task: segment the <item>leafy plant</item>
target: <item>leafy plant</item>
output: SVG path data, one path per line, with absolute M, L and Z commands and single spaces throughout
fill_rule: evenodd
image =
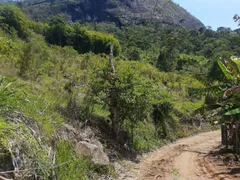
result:
M 20 102 L 23 100 L 24 96 L 24 94 L 19 92 L 14 84 L 16 80 L 9 80 L 2 76 L 0 76 L 0 116 L 13 109 L 19 107 Z
M 74 151 L 72 146 L 69 142 L 62 140 L 57 144 L 56 161 L 55 163 L 59 166 L 57 168 L 56 166 L 55 172 L 56 178 L 60 180 L 69 180 L 73 179 L 80 180 L 85 180 L 91 175 L 90 172 L 92 168 L 93 168 L 91 163 L 88 159 L 82 158 L 77 157 L 77 156 Z

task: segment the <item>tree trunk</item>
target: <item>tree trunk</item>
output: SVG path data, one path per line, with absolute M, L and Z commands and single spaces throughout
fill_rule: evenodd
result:
M 225 144 L 225 148 L 228 149 L 229 141 L 228 131 L 227 126 L 225 126 L 226 129 L 225 132 L 224 136 L 225 134 L 225 139 L 226 143 Z
M 221 125 L 221 139 L 222 145 L 226 145 L 226 126 L 225 125 Z
M 238 122 L 236 122 L 235 133 L 235 137 L 236 141 L 235 139 L 236 146 L 235 144 L 236 150 L 236 154 L 239 154 L 239 133 L 238 135 L 239 127 Z
M 119 132 L 120 130 L 119 115 L 119 110 L 115 103 L 112 103 L 110 109 L 110 117 L 112 124 L 112 132 L 114 139 L 118 139 Z
M 116 76 L 116 73 L 115 68 L 113 62 L 113 45 L 111 45 L 110 48 L 110 56 L 109 60 L 111 67 L 113 75 Z
M 112 133 L 114 138 L 117 139 L 118 139 L 120 128 L 120 123 L 119 110 L 118 99 L 118 95 L 116 85 L 117 78 L 114 65 L 113 62 L 113 47 L 111 44 L 110 49 L 110 54 L 109 63 L 111 67 L 112 71 L 111 77 L 110 80 L 111 78 L 110 99 L 110 118 L 112 122 Z
M 134 120 L 132 120 L 131 125 L 131 139 L 133 145 L 134 139 L 134 124 L 135 124 Z

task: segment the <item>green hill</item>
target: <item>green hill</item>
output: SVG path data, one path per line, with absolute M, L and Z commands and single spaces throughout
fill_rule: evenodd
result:
M 136 154 L 145 152 L 191 134 L 212 129 L 211 120 L 219 120 L 206 113 L 202 115 L 196 110 L 201 110 L 205 102 L 212 100 L 196 92 L 208 85 L 216 85 L 221 83 L 224 79 L 217 65 L 218 58 L 227 59 L 232 55 L 240 56 L 240 39 L 238 34 L 222 27 L 217 31 L 203 28 L 197 29 L 182 28 L 174 26 L 157 26 L 153 24 L 128 26 L 121 28 L 112 23 L 70 23 L 58 16 L 44 22 L 37 22 L 27 17 L 20 8 L 10 4 L 0 4 L 0 158 L 0 172 L 14 172 L 1 174 L 0 178 L 17 179 L 55 179 L 59 180 L 72 179 L 86 180 L 106 176 L 113 178 L 117 176 L 115 169 L 116 162 L 131 158 L 136 161 Z M 97 158 L 103 155 L 104 162 L 89 156 L 91 150 L 97 153 Z M 81 148 L 84 144 L 88 151 L 83 156 Z

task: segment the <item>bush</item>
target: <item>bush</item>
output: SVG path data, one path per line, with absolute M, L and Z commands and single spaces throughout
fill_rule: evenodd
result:
M 28 32 L 28 27 L 29 27 L 31 23 L 30 20 L 28 20 L 20 9 L 13 5 L 3 4 L 5 5 L 0 5 L 0 25 L 1 25 L 3 29 L 7 30 L 8 32 L 12 32 L 12 30 L 15 30 L 20 38 L 26 38 L 29 31 Z
M 112 35 L 109 34 L 92 31 L 87 30 L 86 28 L 81 26 L 77 23 L 72 26 L 68 24 L 63 21 L 58 19 L 58 20 L 53 21 L 50 25 L 49 29 L 47 31 L 46 39 L 49 43 L 64 46 L 69 45 L 67 46 L 72 46 L 80 53 L 86 53 L 91 51 L 97 54 L 102 53 L 109 54 L 110 50 L 110 45 L 113 45 L 114 49 L 114 54 L 115 56 L 119 54 L 121 50 L 120 44 L 118 40 Z

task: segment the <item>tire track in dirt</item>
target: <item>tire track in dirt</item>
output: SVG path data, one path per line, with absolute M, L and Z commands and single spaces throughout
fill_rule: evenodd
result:
M 220 142 L 220 131 L 215 131 L 211 132 L 203 133 L 197 135 L 179 140 L 172 144 L 162 147 L 155 151 L 144 155 L 141 159 L 140 164 L 134 164 L 132 170 L 122 173 L 120 180 L 234 180 L 239 179 L 240 175 L 240 170 L 239 166 L 233 166 L 231 167 L 223 163 L 215 154 L 219 152 Z M 239 170 L 239 174 L 235 172 L 231 174 L 232 170 Z
M 136 179 L 141 180 L 170 180 L 174 179 L 183 180 L 202 180 L 213 179 L 208 172 L 204 172 L 200 164 L 200 160 L 204 158 L 211 150 L 219 146 L 220 140 L 220 131 L 215 131 L 213 132 L 203 133 L 190 137 L 182 139 L 173 144 L 164 147 L 154 152 L 145 158 L 139 165 L 138 174 Z
M 211 169 L 208 167 L 212 165 L 204 159 L 208 153 L 212 150 L 218 147 L 220 143 L 220 131 L 214 131 L 212 132 L 202 133 L 194 136 L 178 140 L 178 141 L 172 144 L 167 145 L 155 151 L 145 155 L 140 159 L 142 159 L 140 163 L 135 165 L 132 170 L 122 174 L 120 180 L 206 180 L 219 179 L 213 176 L 213 175 L 218 173 L 211 173 Z

